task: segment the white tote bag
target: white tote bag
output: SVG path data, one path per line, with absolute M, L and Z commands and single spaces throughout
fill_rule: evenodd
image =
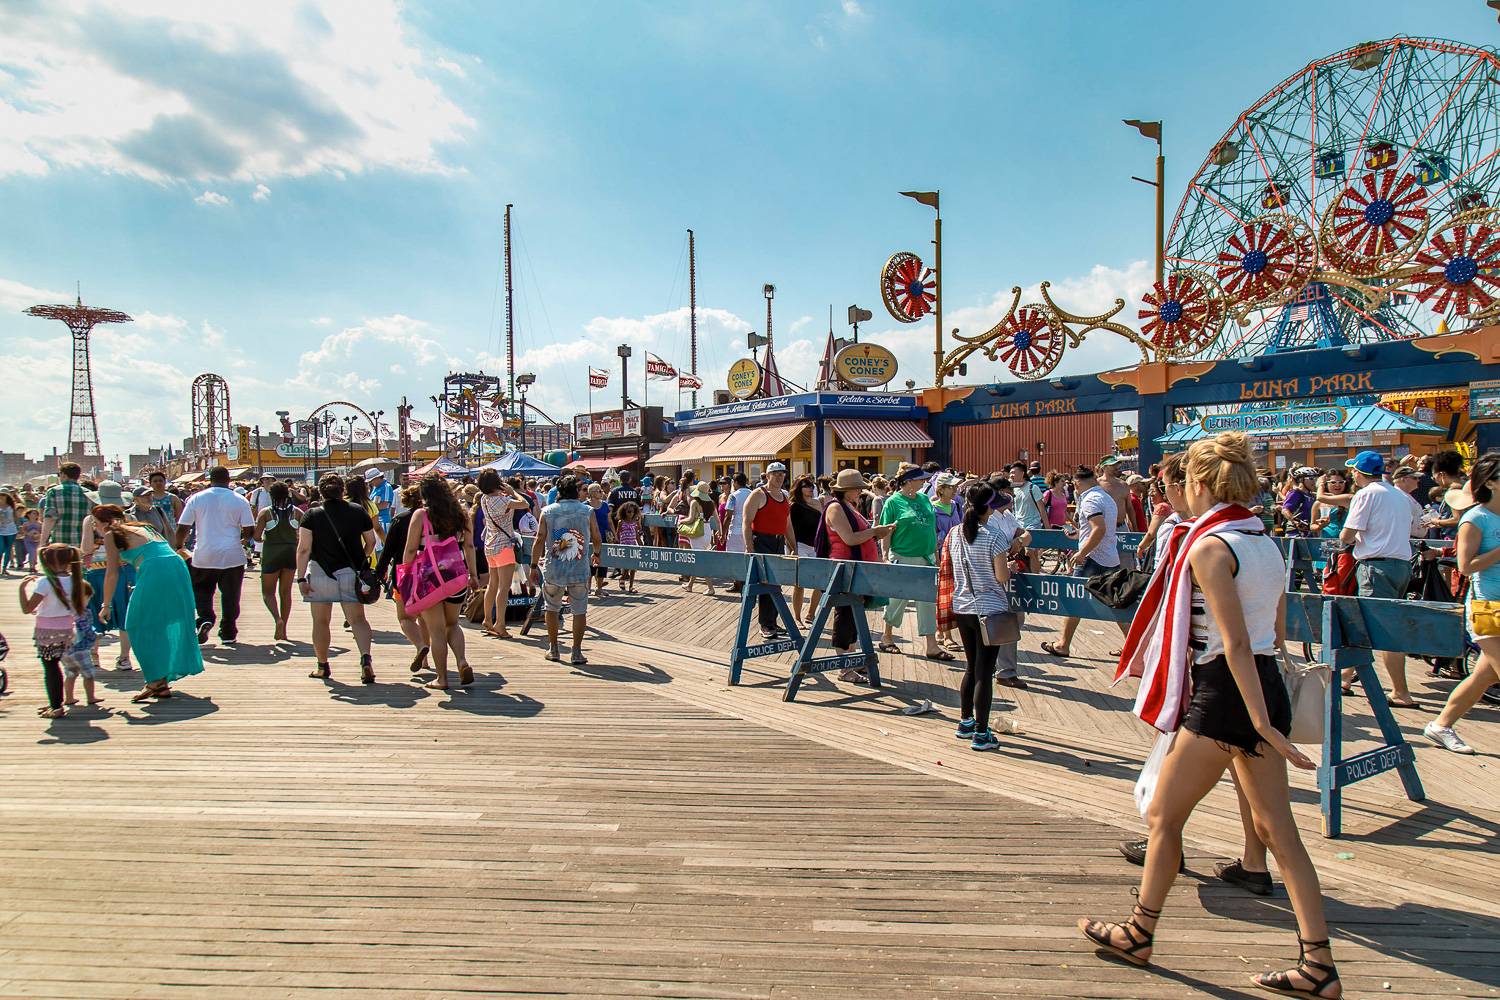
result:
M 1159 733 L 1152 750 L 1146 760 L 1141 774 L 1135 786 L 1135 799 L 1140 816 L 1146 818 L 1164 761 L 1174 741 L 1176 731 L 1169 733 Z

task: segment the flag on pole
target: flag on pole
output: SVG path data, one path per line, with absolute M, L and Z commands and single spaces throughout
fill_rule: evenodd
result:
M 701 390 L 703 387 L 703 382 L 696 376 L 687 372 L 678 372 L 678 386 L 680 390 Z
M 408 418 L 407 423 L 409 431 L 419 434 L 426 433 L 432 426 L 431 424 L 414 418 Z
M 609 379 L 611 373 L 607 370 L 601 370 L 589 367 L 589 384 L 590 388 L 603 388 L 607 386 Z
M 678 374 L 676 369 L 663 359 L 650 352 L 646 352 L 645 370 L 648 378 L 661 380 L 676 378 Z
M 821 360 L 815 387 L 820 390 L 833 388 L 836 382 L 833 364 L 833 360 L 837 352 L 832 328 L 830 326 L 825 345 L 825 350 Z

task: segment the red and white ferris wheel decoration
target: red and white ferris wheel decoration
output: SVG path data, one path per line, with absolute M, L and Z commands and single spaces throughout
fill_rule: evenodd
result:
M 1306 284 L 1317 261 L 1310 233 L 1300 221 L 1281 215 L 1269 215 L 1250 220 L 1228 239 L 1226 248 L 1219 253 L 1216 275 L 1226 297 L 1243 304 L 1259 304 L 1284 297 Z
M 1490 220 L 1452 224 L 1435 234 L 1430 243 L 1412 259 L 1412 265 L 1422 269 L 1408 278 L 1412 294 L 1438 314 L 1453 313 L 1466 319 L 1495 312 L 1500 303 L 1500 232 Z
M 925 266 L 920 258 L 913 253 L 902 251 L 892 255 L 883 267 L 881 275 L 881 292 L 883 301 L 890 315 L 900 323 L 913 323 L 922 319 L 933 311 L 936 301 L 936 275 L 932 268 Z
M 1397 175 L 1395 168 L 1367 172 L 1346 187 L 1340 197 L 1330 205 L 1323 221 L 1321 238 L 1328 257 L 1347 273 L 1358 276 L 1375 274 L 1415 251 L 1425 238 L 1428 226 L 1427 191 L 1410 172 Z
M 1152 344 L 1159 359 L 1183 357 L 1204 350 L 1218 338 L 1226 317 L 1222 292 L 1212 278 L 1189 270 L 1173 270 L 1144 295 L 1138 317 L 1142 322 L 1142 335 Z
M 1001 326 L 992 357 L 996 357 L 1020 378 L 1030 380 L 1039 379 L 1050 373 L 1058 364 L 1064 351 L 1066 336 L 1064 330 L 1050 322 L 1045 312 L 1036 306 L 1025 306 L 1006 317 Z

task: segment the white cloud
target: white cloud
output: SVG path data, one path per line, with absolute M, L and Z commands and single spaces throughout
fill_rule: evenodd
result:
M 270 188 L 264 184 L 258 183 L 255 187 L 251 197 L 255 202 L 263 202 L 269 200 L 271 193 Z
M 220 193 L 213 191 L 206 190 L 194 198 L 194 202 L 200 206 L 213 207 L 223 207 L 230 204 L 230 199 L 226 196 Z
M 0 174 L 45 174 L 55 169 L 87 168 L 160 182 L 237 180 L 247 183 L 319 173 L 342 175 L 382 168 L 413 172 L 448 171 L 439 149 L 462 138 L 474 123 L 423 70 L 426 57 L 406 22 L 400 0 L 266 0 L 253 4 L 185 4 L 175 0 L 139 0 L 126 6 L 95 0 L 58 0 L 54 3 L 8 7 L 0 46 Z
M 462 66 L 457 63 L 442 57 L 438 57 L 434 60 L 434 64 L 440 69 L 454 76 L 461 78 L 466 77 L 466 73 Z
M 851 19 L 861 19 L 867 15 L 858 0 L 842 0 L 841 5 L 841 9 L 845 16 Z
M 333 319 L 327 316 L 319 316 L 308 321 L 313 325 L 326 327 L 332 325 Z
M 74 299 L 76 295 L 66 293 L 41 289 L 17 281 L 0 278 L 0 307 L 6 312 L 17 312 L 38 304 L 51 304 L 68 302 Z

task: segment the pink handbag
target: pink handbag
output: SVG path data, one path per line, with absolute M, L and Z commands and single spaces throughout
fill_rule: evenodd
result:
M 396 585 L 408 613 L 416 614 L 450 597 L 464 592 L 468 587 L 468 570 L 462 547 L 457 536 L 438 540 L 431 530 L 430 523 L 424 517 L 423 546 L 411 563 L 397 566 Z

